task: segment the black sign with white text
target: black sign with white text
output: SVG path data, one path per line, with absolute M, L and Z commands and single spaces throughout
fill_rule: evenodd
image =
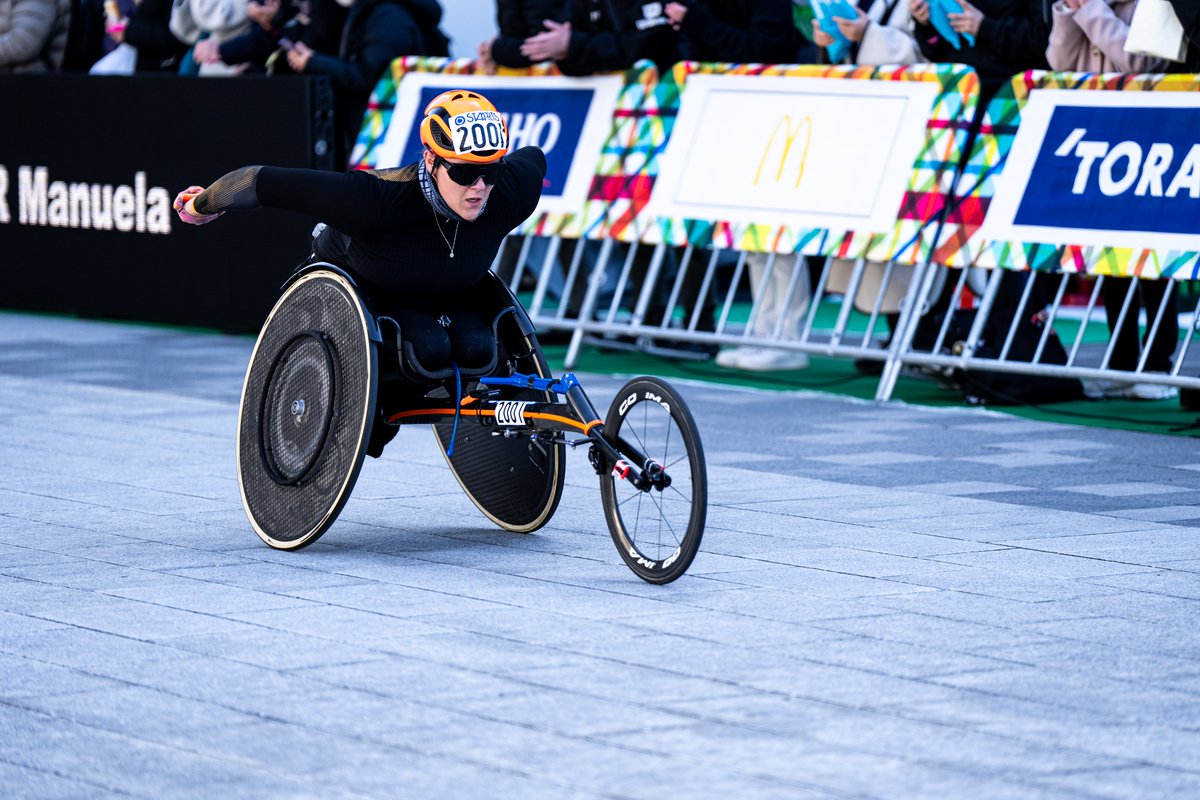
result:
M 0 97 L 5 121 L 0 131 L 0 308 L 28 309 L 206 327 L 243 332 L 257 331 L 279 292 L 281 283 L 309 252 L 309 235 L 315 220 L 265 209 L 233 212 L 206 226 L 194 227 L 181 223 L 170 208 L 174 195 L 191 184 L 206 185 L 232 169 L 251 164 L 331 168 L 332 105 L 326 81 L 300 78 L 185 78 L 173 76 L 104 77 L 72 75 L 0 76 Z

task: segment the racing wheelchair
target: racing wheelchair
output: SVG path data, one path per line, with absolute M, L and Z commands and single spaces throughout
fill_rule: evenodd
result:
M 675 388 L 652 376 L 631 379 L 616 395 L 602 421 L 575 375 L 552 377 L 529 316 L 506 284 L 490 272 L 464 299 L 469 315 L 491 327 L 469 344 L 473 355 L 463 364 L 430 357 L 429 328 L 457 353 L 459 344 L 435 329 L 455 330 L 450 320 L 414 308 L 377 316 L 351 276 L 332 264 L 320 262 L 302 267 L 290 278 L 259 334 L 247 371 L 240 402 L 237 456 L 241 497 L 249 520 L 262 540 L 275 549 L 296 550 L 316 541 L 334 522 L 349 497 L 368 451 L 375 456 L 399 425 L 430 424 L 452 474 L 477 508 L 503 530 L 526 533 L 542 528 L 556 512 L 564 485 L 566 451 L 586 444 L 589 464 L 599 477 L 601 500 L 607 525 L 620 556 L 636 576 L 660 585 L 678 579 L 692 563 L 702 539 L 707 507 L 707 478 L 702 446 L 693 417 Z

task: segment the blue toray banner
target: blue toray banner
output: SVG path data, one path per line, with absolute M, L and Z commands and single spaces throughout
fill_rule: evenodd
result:
M 505 118 L 508 129 L 510 150 L 531 145 L 539 146 L 546 154 L 547 172 L 542 196 L 560 197 L 564 192 L 569 171 L 582 134 L 587 115 L 596 93 L 592 88 L 546 88 L 532 89 L 510 88 L 488 88 L 487 96 Z M 442 86 L 425 85 L 420 89 L 418 113 L 414 114 L 399 165 L 417 161 L 422 151 L 419 130 L 421 112 L 435 96 L 458 86 L 448 83 Z
M 1184 107 L 1113 107 L 1060 105 L 1054 108 L 1013 222 L 1022 225 L 1083 229 L 1188 234 L 1200 233 L 1200 109 Z

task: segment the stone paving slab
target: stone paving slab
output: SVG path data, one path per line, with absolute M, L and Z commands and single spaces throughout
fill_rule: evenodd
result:
M 702 551 L 687 576 L 666 588 L 644 585 L 622 566 L 604 526 L 594 479 L 580 453 L 570 459 L 564 499 L 552 523 L 531 535 L 492 529 L 459 491 L 426 429 L 404 430 L 381 459 L 369 461 L 339 522 L 314 546 L 296 553 L 271 551 L 254 536 L 241 509 L 234 469 L 234 421 L 251 339 L 0 313 L 0 688 L 0 787 L 21 798 L 480 798 L 1128 798 L 1200 796 L 1200 542 L 1200 468 L 1193 439 L 1017 421 L 990 411 L 878 405 L 812 393 L 772 394 L 696 384 L 681 387 L 703 431 L 710 479 L 709 523 Z M 604 406 L 621 381 L 585 375 L 592 398 Z

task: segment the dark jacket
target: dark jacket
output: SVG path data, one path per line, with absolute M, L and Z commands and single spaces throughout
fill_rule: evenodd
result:
M 406 55 L 447 56 L 449 41 L 439 29 L 442 9 L 436 0 L 355 0 L 349 11 L 343 30 L 338 57 L 314 52 L 306 65 L 306 75 L 329 75 L 334 85 L 338 126 L 342 134 L 339 158 L 348 154 L 359 129 L 370 92 L 395 58 Z
M 496 0 L 498 33 L 492 45 L 492 59 L 500 66 L 520 68 L 530 66 L 531 61 L 521 54 L 520 48 L 525 39 L 544 30 L 543 22 L 548 19 L 562 22 L 563 3 L 559 0 Z
M 793 0 L 685 0 L 688 10 L 681 25 L 683 56 L 689 60 L 752 63 L 792 63 L 796 59 L 801 37 L 793 22 L 792 13 Z
M 563 17 L 572 24 L 572 31 L 568 54 L 559 64 L 560 69 L 567 75 L 581 75 L 624 70 L 640 59 L 651 59 L 663 74 L 681 59 L 677 34 L 661 10 L 664 3 L 643 3 L 636 0 L 567 0 Z
M 171 0 L 142 0 L 135 13 L 129 19 L 124 35 L 124 41 L 137 49 L 137 71 L 176 71 L 178 59 L 188 50 L 188 45 L 177 39 L 170 31 L 168 25 L 173 5 Z
M 973 67 L 979 75 L 983 100 L 987 100 L 1013 76 L 1030 69 L 1049 69 L 1045 54 L 1049 40 L 1050 21 L 1049 0 L 972 0 L 972 4 L 983 13 L 984 17 L 974 45 L 957 50 L 940 36 L 932 26 L 915 23 L 914 33 L 922 52 L 930 61 L 944 63 L 960 63 Z
M 249 63 L 262 66 L 282 45 L 281 40 L 304 43 L 315 52 L 330 55 L 337 53 L 348 11 L 334 0 L 306 0 L 301 4 L 288 3 L 283 5 L 272 21 L 272 29 L 269 33 L 256 23 L 245 33 L 222 43 L 219 48 L 222 61 L 227 64 Z M 284 57 L 274 61 L 273 69 L 275 74 L 291 72 Z M 301 22 L 306 15 L 308 19 L 307 25 Z
M 1200 72 L 1200 0 L 1169 0 L 1183 28 L 1188 41 L 1187 57 L 1184 63 L 1172 65 L 1168 71 L 1192 73 Z
M 436 0 L 356 0 L 351 7 L 344 26 L 337 57 L 315 52 L 307 64 L 306 73 L 330 75 L 337 90 L 361 98 L 363 102 L 393 59 L 403 55 L 448 55 L 448 41 L 438 28 L 443 10 Z

